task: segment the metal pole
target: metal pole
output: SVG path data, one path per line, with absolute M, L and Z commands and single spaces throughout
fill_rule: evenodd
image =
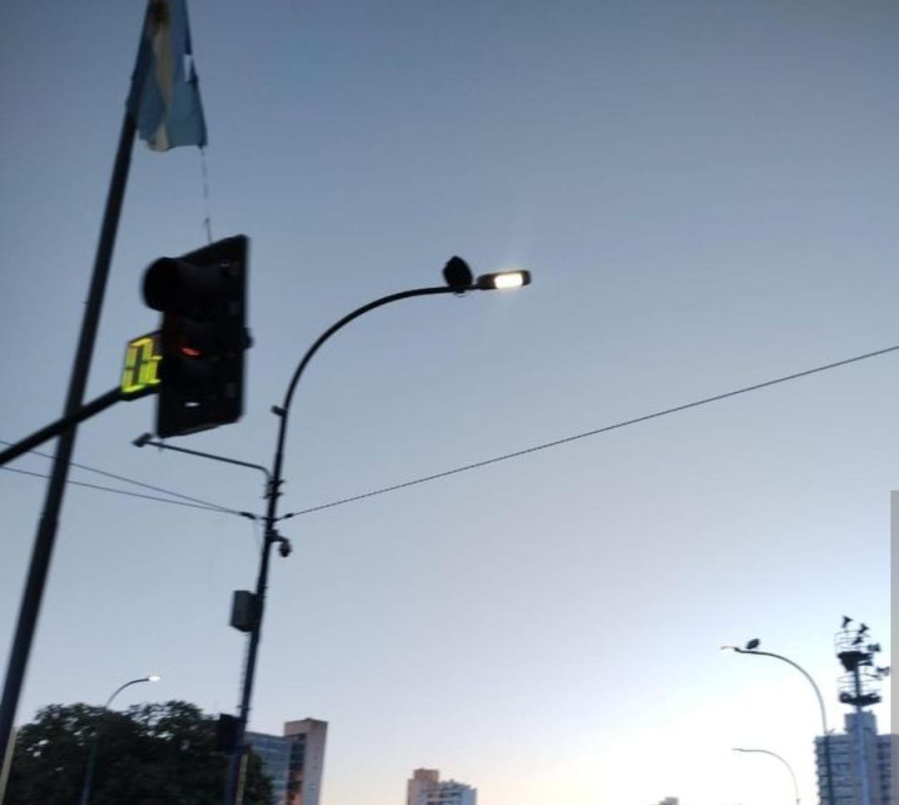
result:
M 0 804 L 4 801 L 12 764 L 16 739 L 16 730 L 13 730 L 12 736 L 7 747 L 5 756 L 0 763 Z
M 268 498 L 263 542 L 255 595 L 255 615 L 250 633 L 234 749 L 230 759 L 224 801 L 224 805 L 239 805 L 238 795 L 241 781 L 242 758 L 246 750 L 245 739 L 260 639 L 268 577 L 271 547 L 277 542 L 284 541 L 275 528 L 278 519 L 277 506 L 281 485 L 288 414 L 295 390 L 305 368 L 321 346 L 334 334 L 355 319 L 374 309 L 393 302 L 412 297 L 452 293 L 460 293 L 458 289 L 442 286 L 410 290 L 386 296 L 358 308 L 337 322 L 320 335 L 300 361 L 289 384 L 282 407 L 273 407 L 273 412 L 280 418 L 276 450 L 267 494 Z
M 64 431 L 104 410 L 122 399 L 121 390 L 117 387 L 84 405 L 73 415 L 66 416 L 35 432 L 0 452 L 0 466 L 29 451 Z
M 812 686 L 816 695 L 820 711 L 823 733 L 823 739 L 827 778 L 827 802 L 821 805 L 836 805 L 834 790 L 834 783 L 829 730 L 827 726 L 826 713 L 824 702 L 818 686 L 808 672 L 793 660 L 778 654 L 754 649 L 750 650 L 737 647 L 729 647 L 738 653 L 761 656 L 769 656 L 787 663 L 800 672 Z
M 855 729 L 856 759 L 861 791 L 861 805 L 871 805 L 870 781 L 868 775 L 868 767 L 866 755 L 865 736 L 863 717 L 865 712 L 861 703 L 862 697 L 862 684 L 859 664 L 853 668 L 853 676 L 855 699 Z
M 29 570 L 11 651 L 0 709 L 0 756 L 4 753 L 10 739 L 53 551 L 68 472 L 74 448 L 77 426 L 73 425 L 60 436 L 42 513 L 35 538 Z M 127 182 L 136 127 L 130 113 L 126 110 L 123 121 L 94 264 L 92 279 L 83 319 L 80 340 L 73 365 L 64 413 L 67 417 L 75 415 L 81 407 L 88 376 Z

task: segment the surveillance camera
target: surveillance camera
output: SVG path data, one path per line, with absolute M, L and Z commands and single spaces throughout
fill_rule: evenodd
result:
M 289 557 L 292 551 L 292 547 L 290 542 L 286 538 L 281 540 L 278 549 L 281 556 L 285 558 Z

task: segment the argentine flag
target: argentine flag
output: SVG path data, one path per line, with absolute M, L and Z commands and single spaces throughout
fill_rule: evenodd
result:
M 126 107 L 134 120 L 140 136 L 154 151 L 165 151 L 174 147 L 189 145 L 205 146 L 207 141 L 206 129 L 192 56 L 186 0 L 149 0 L 131 87 Z

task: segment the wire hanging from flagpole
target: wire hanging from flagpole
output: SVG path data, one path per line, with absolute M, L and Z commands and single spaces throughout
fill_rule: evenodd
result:
M 207 243 L 211 245 L 213 241 L 212 227 L 211 222 L 211 198 L 209 180 L 208 166 L 205 147 L 200 147 L 200 156 L 205 214 L 203 222 L 207 238 Z

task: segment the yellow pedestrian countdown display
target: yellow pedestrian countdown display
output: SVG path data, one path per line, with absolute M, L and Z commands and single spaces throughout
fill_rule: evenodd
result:
M 131 399 L 158 392 L 160 383 L 159 372 L 159 365 L 162 355 L 160 340 L 160 335 L 158 331 L 135 338 L 128 342 L 121 384 L 121 392 L 124 397 Z

